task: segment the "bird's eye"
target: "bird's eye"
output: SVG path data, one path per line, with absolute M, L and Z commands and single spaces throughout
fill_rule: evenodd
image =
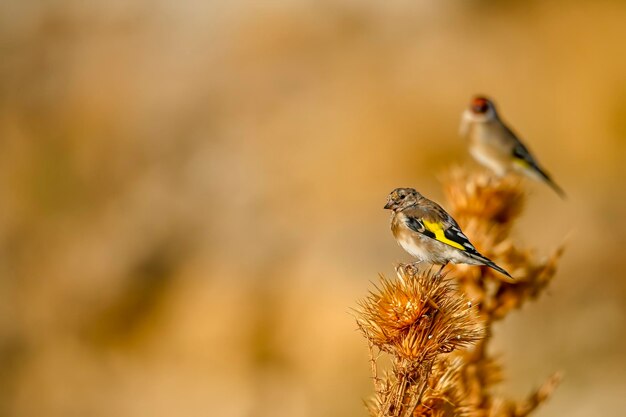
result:
M 399 198 L 401 199 L 403 199 L 407 196 L 403 195 L 400 195 Z

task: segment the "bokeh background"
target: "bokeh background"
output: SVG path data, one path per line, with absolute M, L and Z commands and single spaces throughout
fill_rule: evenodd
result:
M 460 114 L 473 93 L 494 96 L 503 113 L 570 196 L 564 202 L 544 185 L 530 182 L 527 208 L 514 231 L 519 241 L 545 255 L 565 241 L 567 246 L 556 280 L 547 293 L 498 326 L 494 348 L 506 367 L 508 378 L 499 390 L 519 399 L 555 370 L 564 370 L 565 382 L 537 416 L 622 416 L 626 407 L 626 287 L 623 258 L 626 235 L 626 2 L 617 1 L 377 1 L 373 0 L 263 1 L 1 1 L 0 5 L 0 416 L 251 416 L 366 416 L 361 400 L 372 392 L 366 346 L 349 312 L 381 273 L 392 274 L 394 263 L 408 260 L 388 231 L 388 213 L 381 209 L 387 193 L 397 186 L 413 186 L 437 201 L 443 201 L 439 178 L 453 164 L 473 165 L 457 132 Z

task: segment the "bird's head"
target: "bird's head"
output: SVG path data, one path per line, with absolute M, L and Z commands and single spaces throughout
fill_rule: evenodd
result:
M 495 104 L 490 99 L 483 96 L 476 96 L 470 101 L 469 112 L 470 116 L 474 119 L 479 120 L 490 119 L 496 116 L 496 111 Z
M 417 203 L 422 196 L 419 192 L 412 188 L 397 188 L 389 194 L 387 198 L 387 202 L 384 207 L 384 209 L 396 210 L 400 210 L 407 207 L 411 206 Z

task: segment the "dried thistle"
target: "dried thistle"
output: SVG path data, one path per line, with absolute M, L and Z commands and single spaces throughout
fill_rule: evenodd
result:
M 500 319 L 513 309 L 518 308 L 526 301 L 536 298 L 552 279 L 556 271 L 556 266 L 562 252 L 562 247 L 557 248 L 550 256 L 540 259 L 531 251 L 516 245 L 509 235 L 515 220 L 521 213 L 525 200 L 524 184 L 516 177 L 496 178 L 485 172 L 470 172 L 454 167 L 444 179 L 444 189 L 449 203 L 448 208 L 478 250 L 508 270 L 515 278 L 514 282 L 503 280 L 501 276 L 483 268 L 458 266 L 454 272 L 467 296 L 479 305 L 481 312 L 490 320 Z
M 381 275 L 380 286 L 361 302 L 357 315 L 357 324 L 370 343 L 373 358 L 375 348 L 392 356 L 392 373 L 376 381 L 377 389 L 373 416 L 407 416 L 424 406 L 420 400 L 429 390 L 429 375 L 437 364 L 440 356 L 475 343 L 484 337 L 484 328 L 472 305 L 456 288 L 452 280 L 441 274 L 419 269 L 410 265 L 400 265 L 396 270 L 398 279 L 390 280 Z
M 389 280 L 381 276 L 379 289 L 360 302 L 361 307 L 358 322 L 360 328 L 372 343 L 381 350 L 409 360 L 429 360 L 441 352 L 448 352 L 479 340 L 483 335 L 483 330 L 476 322 L 476 318 L 471 315 L 471 304 L 453 288 L 452 281 L 441 274 L 434 274 L 427 271 L 421 272 L 412 266 L 401 265 L 396 269 L 398 280 Z
M 396 270 L 398 278 L 391 280 L 381 276 L 380 285 L 358 304 L 357 323 L 369 343 L 373 376 L 375 384 L 375 397 L 369 408 L 371 416 L 496 417 L 520 417 L 528 415 L 550 396 L 560 381 L 560 374 L 555 374 L 523 401 L 512 401 L 492 394 L 491 388 L 502 380 L 502 371 L 499 364 L 488 352 L 493 323 L 540 294 L 552 280 L 563 248 L 558 248 L 547 258 L 539 260 L 533 252 L 515 244 L 510 235 L 515 219 L 522 213 L 525 197 L 522 181 L 514 177 L 496 178 L 486 173 L 471 173 L 455 167 L 446 177 L 444 185 L 450 211 L 479 251 L 503 266 L 517 279 L 513 282 L 504 280 L 488 268 L 463 265 L 454 266 L 449 276 L 419 269 L 411 265 L 400 265 Z M 391 371 L 378 377 L 377 351 L 390 355 Z
M 460 223 L 466 223 L 471 220 L 480 220 L 492 224 L 510 228 L 513 222 L 522 212 L 525 200 L 525 194 L 521 181 L 518 177 L 510 176 L 499 178 L 493 176 L 485 172 L 469 172 L 459 167 L 453 167 L 444 178 L 444 188 L 449 201 L 454 204 L 453 210 L 455 219 Z

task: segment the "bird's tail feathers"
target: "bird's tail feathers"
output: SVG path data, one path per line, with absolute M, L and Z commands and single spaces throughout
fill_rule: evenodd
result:
M 499 266 L 497 264 L 486 257 L 478 253 L 474 254 L 472 254 L 471 257 L 478 261 L 482 264 L 487 266 L 514 280 L 514 279 L 506 270 Z
M 487 266 L 507 276 L 513 280 L 515 279 L 504 269 L 496 264 L 492 261 L 489 260 L 489 261 L 485 263 Z
M 547 183 L 561 198 L 566 199 L 566 195 L 563 189 L 553 181 L 551 177 L 540 167 L 535 164 L 531 167 L 535 170 L 539 177 Z

